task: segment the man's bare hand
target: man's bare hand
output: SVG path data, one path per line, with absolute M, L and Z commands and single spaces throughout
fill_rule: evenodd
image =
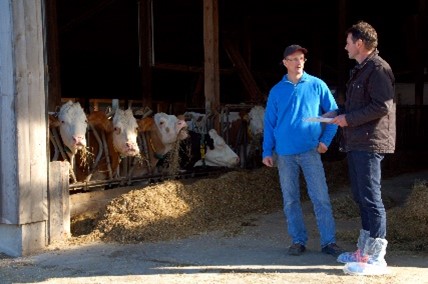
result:
M 330 122 L 336 124 L 341 127 L 345 127 L 349 125 L 348 124 L 346 119 L 346 115 L 344 114 L 334 117 L 332 121 Z
M 328 148 L 323 142 L 319 142 L 319 144 L 317 148 L 317 151 L 322 154 L 326 152 L 328 149 Z
M 269 167 L 273 167 L 274 164 L 273 159 L 271 156 L 266 156 L 268 157 L 263 158 L 262 163 L 263 161 L 263 164 Z

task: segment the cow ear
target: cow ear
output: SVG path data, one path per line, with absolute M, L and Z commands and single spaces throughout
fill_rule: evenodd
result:
M 138 120 L 137 121 L 138 127 L 140 132 L 148 131 L 152 127 L 154 123 L 154 119 L 151 117 L 145 117 L 145 118 Z
M 184 122 L 186 118 L 184 114 L 179 114 L 181 115 L 177 115 L 177 119 L 180 120 L 184 120 Z
M 96 127 L 102 128 L 104 131 L 108 132 L 112 132 L 113 130 L 112 122 L 107 118 L 106 114 L 100 111 L 97 111 L 93 112 L 87 116 L 88 123 Z
M 60 122 L 58 118 L 53 116 L 54 115 L 49 115 L 49 126 L 50 128 L 55 127 L 59 127 L 61 123 Z

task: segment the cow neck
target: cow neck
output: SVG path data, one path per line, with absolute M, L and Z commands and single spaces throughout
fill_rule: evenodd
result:
M 165 154 L 163 154 L 164 150 L 163 152 L 164 149 L 157 149 L 155 145 L 162 145 L 162 139 L 161 139 L 157 129 L 157 126 L 153 124 L 152 127 L 153 128 L 156 130 L 152 129 L 149 131 L 148 132 L 148 140 L 151 151 L 152 150 L 155 159 L 161 160 L 165 158 Z
M 74 154 L 73 153 L 71 149 L 65 145 L 64 144 L 64 149 L 66 153 L 70 156 Z
M 150 146 L 154 154 L 155 158 L 159 159 L 160 160 L 164 159 L 165 155 L 158 153 L 153 143 L 153 141 L 150 137 L 149 142 Z

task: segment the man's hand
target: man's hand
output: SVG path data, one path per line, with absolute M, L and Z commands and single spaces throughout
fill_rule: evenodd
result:
M 336 124 L 341 127 L 345 127 L 349 125 L 348 124 L 346 119 L 346 115 L 344 114 L 334 117 L 332 121 L 330 122 Z
M 267 157 L 263 158 L 262 163 L 263 161 L 263 164 L 269 167 L 273 167 L 274 164 L 273 159 L 271 156 L 265 156 Z
M 328 148 L 323 142 L 319 142 L 319 144 L 317 148 L 317 151 L 321 154 L 325 153 L 328 149 Z

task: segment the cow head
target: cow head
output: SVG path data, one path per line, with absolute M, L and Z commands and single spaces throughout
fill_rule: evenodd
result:
M 120 155 L 125 156 L 136 156 L 140 154 L 140 151 L 137 142 L 138 129 L 138 125 L 136 120 L 131 109 L 123 110 L 117 109 L 113 118 L 113 144 L 115 149 Z
M 60 134 L 64 144 L 72 155 L 75 155 L 78 150 L 83 150 L 86 146 L 86 139 L 85 137 L 87 129 L 87 124 L 88 124 L 86 116 L 79 102 L 73 103 L 72 101 L 68 101 L 68 102 L 62 105 L 58 114 L 58 118 Z
M 264 124 L 264 117 L 265 109 L 261 106 L 255 106 L 250 110 L 249 115 L 249 127 L 251 132 L 253 136 L 261 135 L 263 134 Z
M 205 157 L 205 164 L 209 166 L 215 166 L 226 167 L 230 168 L 235 167 L 239 164 L 240 160 L 238 155 L 227 145 L 222 137 L 218 135 L 215 129 L 211 129 L 208 133 L 210 137 L 213 141 L 213 148 L 207 147 Z M 203 161 L 199 160 L 199 161 L 195 163 L 195 166 L 201 166 Z
M 186 122 L 182 119 L 178 119 L 176 115 L 170 115 L 163 113 L 156 113 L 154 116 L 154 121 L 160 135 L 161 141 L 163 145 L 168 145 L 173 144 L 179 140 L 185 140 L 188 136 L 187 126 Z

